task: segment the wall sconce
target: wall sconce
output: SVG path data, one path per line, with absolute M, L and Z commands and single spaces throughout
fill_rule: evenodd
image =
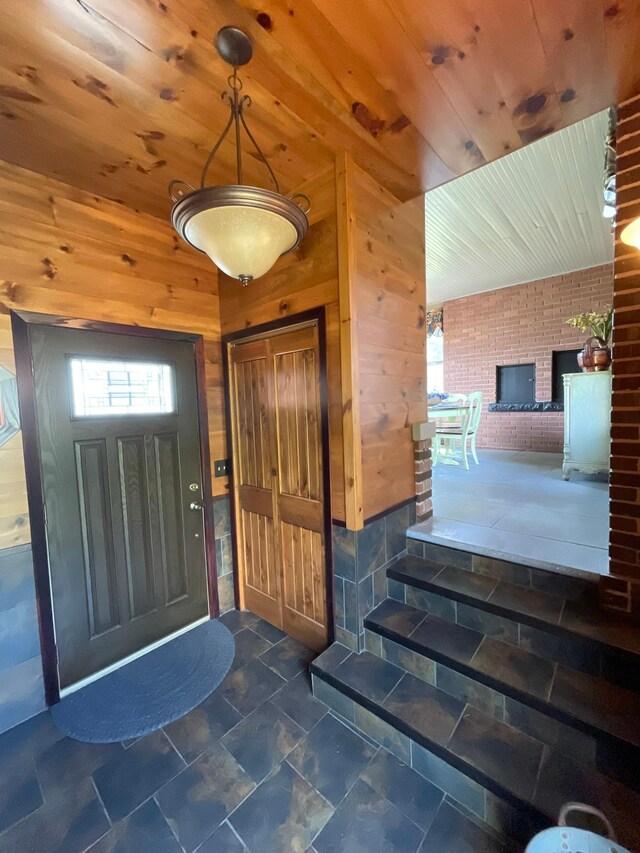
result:
M 624 227 L 620 235 L 620 239 L 626 244 L 640 250 L 640 217 L 638 217 Z

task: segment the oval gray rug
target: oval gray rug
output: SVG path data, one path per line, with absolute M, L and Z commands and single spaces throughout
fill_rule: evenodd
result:
M 204 701 L 223 680 L 232 665 L 235 648 L 234 638 L 227 628 L 218 620 L 210 620 L 64 698 L 50 709 L 54 722 L 63 733 L 76 740 L 92 743 L 120 742 L 141 737 L 179 718 Z

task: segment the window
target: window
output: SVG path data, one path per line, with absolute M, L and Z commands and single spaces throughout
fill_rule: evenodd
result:
M 531 403 L 535 401 L 535 364 L 529 364 L 518 365 L 497 366 L 496 403 Z
M 175 411 L 173 368 L 168 364 L 135 361 L 113 360 L 73 357 L 69 359 L 71 377 L 73 417 L 97 417 L 117 415 L 148 414 L 167 414 Z
M 427 392 L 444 392 L 443 351 L 443 346 L 444 338 L 441 331 L 439 335 L 435 333 L 427 338 Z
M 552 400 L 557 403 L 564 404 L 564 390 L 563 375 L 569 373 L 579 373 L 581 370 L 577 362 L 577 356 L 581 349 L 579 349 L 552 352 Z

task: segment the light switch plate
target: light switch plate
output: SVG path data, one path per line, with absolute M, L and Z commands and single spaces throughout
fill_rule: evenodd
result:
M 224 459 L 222 460 L 218 460 L 214 462 L 214 476 L 219 477 L 226 476 L 228 472 L 228 464 L 229 460 Z

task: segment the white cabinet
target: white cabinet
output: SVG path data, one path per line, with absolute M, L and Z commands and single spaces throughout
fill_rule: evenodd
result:
M 572 469 L 591 474 L 604 471 L 608 472 L 610 468 L 610 438 L 612 377 L 610 371 L 568 374 L 563 375 L 564 389 L 564 442 L 563 479 L 568 480 Z

